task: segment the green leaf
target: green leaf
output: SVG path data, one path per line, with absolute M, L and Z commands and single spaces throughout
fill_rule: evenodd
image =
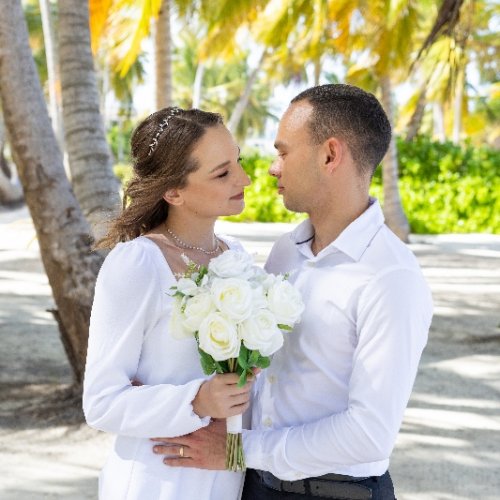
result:
M 279 324 L 276 326 L 282 330 L 288 331 L 292 331 L 294 329 L 288 325 L 283 324 Z
M 268 367 L 270 364 L 270 358 L 268 357 L 264 357 L 260 356 L 257 361 L 256 364 L 257 367 L 263 368 L 263 369 Z
M 251 367 L 256 366 L 257 361 L 260 356 L 260 354 L 258 350 L 253 350 L 250 355 L 248 359 L 248 366 Z
M 195 280 L 196 285 L 199 286 L 200 286 L 204 276 L 208 273 L 208 268 L 204 266 L 200 266 L 198 269 L 198 274 Z
M 229 372 L 229 369 L 227 365 L 227 362 L 219 362 L 214 360 L 214 363 L 216 371 L 220 374 Z
M 248 366 L 248 360 L 249 350 L 245 347 L 243 343 L 241 345 L 239 354 L 238 359 L 238 363 L 242 368 L 246 369 Z
M 198 349 L 200 356 L 200 360 L 203 371 L 206 375 L 209 375 L 215 372 L 217 363 L 216 362 L 211 356 L 201 349 L 200 348 Z
M 241 375 L 238 381 L 237 385 L 238 387 L 242 387 L 246 384 L 247 380 L 247 374 L 248 374 L 247 370 L 244 370 Z

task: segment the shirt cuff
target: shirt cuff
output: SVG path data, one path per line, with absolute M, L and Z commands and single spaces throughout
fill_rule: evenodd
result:
M 186 420 L 192 421 L 196 423 L 198 429 L 207 426 L 211 421 L 211 416 L 201 417 L 195 413 L 193 406 L 193 402 L 201 386 L 207 379 L 205 377 L 200 379 L 196 379 L 188 383 L 187 386 L 189 389 L 186 395 L 189 402 L 187 410 Z

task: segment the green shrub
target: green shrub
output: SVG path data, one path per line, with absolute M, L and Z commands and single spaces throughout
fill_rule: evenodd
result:
M 133 173 L 131 165 L 126 163 L 118 163 L 114 165 L 113 170 L 115 175 L 119 180 L 123 188 L 128 182 L 131 178 Z
M 398 138 L 398 150 L 400 165 L 400 177 L 407 176 L 430 180 L 436 180 L 438 174 L 452 175 L 457 174 L 461 176 L 477 175 L 491 179 L 498 176 L 498 171 L 500 163 L 500 151 L 486 147 L 474 147 L 467 143 L 462 146 L 449 142 L 440 143 L 432 140 L 426 136 L 418 136 L 414 141 L 408 142 Z
M 400 167 L 399 186 L 403 208 L 407 215 L 412 233 L 456 233 L 479 232 L 500 233 L 500 179 L 499 175 L 500 151 L 485 147 L 478 148 L 467 144 L 461 147 L 449 142 L 445 143 L 434 142 L 423 136 L 412 142 L 398 140 L 398 148 Z M 372 193 L 382 201 L 382 188 L 379 168 L 373 182 Z
M 107 139 L 111 149 L 113 156 L 118 163 L 125 161 L 130 158 L 130 140 L 135 124 L 130 120 L 123 120 L 120 122 L 115 122 L 107 129 Z

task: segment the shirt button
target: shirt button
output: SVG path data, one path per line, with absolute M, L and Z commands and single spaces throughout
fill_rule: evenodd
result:
M 268 381 L 270 384 L 274 384 L 276 381 L 276 376 L 274 375 L 269 375 L 268 377 Z
M 263 424 L 266 427 L 271 427 L 273 422 L 272 423 L 272 419 L 270 417 L 266 417 L 268 418 L 264 419 Z
M 316 266 L 316 262 L 312 261 L 308 261 L 307 264 L 310 267 L 314 267 Z

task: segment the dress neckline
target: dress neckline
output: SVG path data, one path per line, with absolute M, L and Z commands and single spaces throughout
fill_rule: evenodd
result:
M 166 257 L 159 244 L 152 238 L 146 235 L 141 235 L 136 238 L 142 241 L 146 241 L 150 244 L 152 244 L 156 249 L 158 256 L 161 256 L 162 261 L 168 270 L 170 275 L 174 281 L 178 281 L 178 276 L 173 271 Z M 228 250 L 232 249 L 232 245 L 225 237 L 221 236 L 217 236 L 226 246 Z

